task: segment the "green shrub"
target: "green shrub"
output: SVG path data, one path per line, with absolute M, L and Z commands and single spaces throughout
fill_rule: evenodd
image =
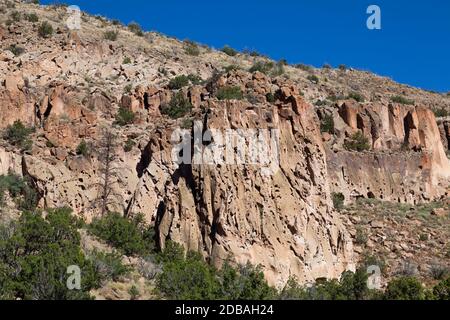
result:
M 170 81 L 168 85 L 170 90 L 177 90 L 189 85 L 189 79 L 187 76 L 183 75 L 179 75 L 172 79 Z
M 124 94 L 130 94 L 133 88 L 132 84 L 127 84 L 124 88 L 123 90 Z
M 309 75 L 307 78 L 309 81 L 315 84 L 318 84 L 319 82 L 319 78 L 315 75 Z
M 130 296 L 130 300 L 137 300 L 139 298 L 140 294 L 140 293 L 138 289 L 135 285 L 131 285 L 133 286 L 130 288 L 128 292 Z
M 197 44 L 191 41 L 187 40 L 185 40 L 184 43 L 184 49 L 185 53 L 191 56 L 199 56 L 200 54 L 200 50 Z
M 0 205 L 3 205 L 4 201 L 4 195 L 7 190 L 8 194 L 15 200 L 19 208 L 23 210 L 33 210 L 36 208 L 38 199 L 36 192 L 30 184 L 28 179 L 26 177 L 25 179 L 13 173 L 8 173 L 8 175 L 0 175 Z
M 25 151 L 31 149 L 32 143 L 31 139 L 29 137 L 30 134 L 34 132 L 34 129 L 26 127 L 20 120 L 16 120 L 14 124 L 7 127 L 3 137 L 6 140 L 12 145 L 21 148 L 22 151 Z
M 234 86 L 226 86 L 221 88 L 217 91 L 216 96 L 219 100 L 242 100 L 244 96 L 242 91 L 240 87 Z
M 356 230 L 355 243 L 359 245 L 364 245 L 366 244 L 368 240 L 368 236 L 366 232 L 365 232 L 363 228 L 359 227 Z
M 339 68 L 339 70 L 343 71 L 347 70 L 347 66 L 343 64 L 340 64 L 338 68 Z
M 96 287 L 101 287 L 103 283 L 110 280 L 115 281 L 119 281 L 121 277 L 126 275 L 130 272 L 130 268 L 126 266 L 122 263 L 122 255 L 115 251 L 111 253 L 102 252 L 95 249 L 95 250 L 88 255 L 88 257 L 92 264 L 94 271 L 97 276 L 97 280 Z
M 450 277 L 440 282 L 433 288 L 433 295 L 436 300 L 450 300 Z
M 26 14 L 25 17 L 27 21 L 34 23 L 39 21 L 39 20 L 38 16 L 34 13 L 29 13 L 31 14 Z
M 430 270 L 430 274 L 434 280 L 442 280 L 450 276 L 450 272 L 448 268 L 444 265 L 438 264 L 432 264 Z
M 192 106 L 188 99 L 184 97 L 183 93 L 182 92 L 178 92 L 175 96 L 173 96 L 171 100 L 168 104 L 161 107 L 161 113 L 168 116 L 173 119 L 177 119 L 182 117 L 186 115 L 191 112 L 192 108 Z
M 219 284 L 216 274 L 215 268 L 205 263 L 199 254 L 191 252 L 187 254 L 186 258 L 179 258 L 178 253 L 180 249 L 175 247 L 167 247 L 165 251 L 173 249 L 177 251 L 173 254 L 169 252 L 167 255 L 171 255 L 177 258 L 173 260 L 166 259 L 162 269 L 162 273 L 157 276 L 156 287 L 159 293 L 168 299 L 179 300 L 212 300 L 216 298 Z
M 44 38 L 48 38 L 52 36 L 54 31 L 52 26 L 49 22 L 45 21 L 43 22 L 42 22 L 38 29 L 38 33 L 40 37 Z
M 18 56 L 22 55 L 25 51 L 26 50 L 22 47 L 16 45 L 12 45 L 7 49 L 11 52 L 16 56 Z
M 345 196 L 341 193 L 333 193 L 332 196 L 333 204 L 335 209 L 339 210 L 343 208 L 345 199 Z
M 266 98 L 267 102 L 271 103 L 275 103 L 276 99 L 274 94 L 271 92 L 270 92 L 266 94 Z
M 424 288 L 420 282 L 416 278 L 412 277 L 402 277 L 393 280 L 389 283 L 387 289 L 385 293 L 385 299 L 390 300 L 425 300 L 425 292 Z
M 273 62 L 256 61 L 254 64 L 249 70 L 249 72 L 257 72 L 257 71 L 261 72 L 265 74 L 269 74 L 270 72 L 274 67 L 275 66 Z
M 439 108 L 433 109 L 433 111 L 435 115 L 437 118 L 444 117 L 448 117 L 449 115 L 449 114 L 448 110 L 443 107 Z
M 126 108 L 122 107 L 120 107 L 118 112 L 116 115 L 115 122 L 117 125 L 124 126 L 128 125 L 133 123 L 135 119 L 135 114 L 130 110 Z
M 331 69 L 332 67 L 330 64 L 326 63 L 324 64 L 323 64 L 322 68 L 325 69 Z
M 187 76 L 190 82 L 194 85 L 199 85 L 203 83 L 203 79 L 199 76 L 194 74 L 190 74 Z
M 295 68 L 297 68 L 301 70 L 309 72 L 313 70 L 314 69 L 310 66 L 305 64 L 299 64 L 295 65 Z
M 361 103 L 365 101 L 365 97 L 362 95 L 356 92 L 350 92 L 348 96 L 347 95 L 347 99 L 352 99 L 356 101 Z
M 234 49 L 228 46 L 224 46 L 221 51 L 228 55 L 228 56 L 232 56 L 232 57 L 237 55 L 238 53 L 239 52 Z
M 48 209 L 45 219 L 41 212 L 24 212 L 18 221 L 6 226 L 0 226 L 0 252 L 2 256 L 0 260 L 0 299 L 41 300 L 71 300 L 90 299 L 89 291 L 95 287 L 96 276 L 90 263 L 83 254 L 80 245 L 80 236 L 77 230 L 82 224 L 73 216 L 70 209 L 64 208 L 60 209 Z M 81 270 L 81 290 L 69 290 L 66 283 L 71 274 L 67 272 L 69 266 L 78 266 Z
M 261 300 L 273 298 L 276 294 L 276 290 L 272 288 L 268 285 L 260 268 L 251 266 L 250 264 L 236 268 L 232 267 L 227 261 L 220 271 L 206 263 L 199 253 L 188 252 L 185 258 L 184 250 L 181 246 L 170 241 L 167 241 L 165 250 L 159 255 L 158 260 L 163 264 L 162 273 L 158 274 L 156 285 L 158 292 L 166 298 L 171 299 L 204 300 Z
M 139 24 L 135 22 L 132 22 L 128 24 L 128 30 L 135 34 L 135 35 L 139 36 L 143 36 L 144 34 L 140 25 Z
M 82 140 L 79 144 L 76 149 L 76 153 L 85 157 L 88 157 L 90 153 L 89 147 L 88 146 L 85 140 Z
M 109 30 L 104 33 L 104 38 L 107 40 L 112 41 L 116 41 L 118 37 L 119 32 L 115 30 Z
M 109 244 L 120 250 L 127 255 L 142 255 L 151 253 L 154 249 L 153 240 L 153 233 L 152 229 L 146 227 L 140 214 L 133 219 L 129 219 L 117 213 L 107 213 L 104 217 L 94 219 L 89 226 L 90 233 L 104 240 Z
M 322 133 L 326 133 L 333 134 L 335 129 L 333 115 L 331 114 L 325 114 L 322 120 L 321 119 L 321 124 L 320 128 Z
M 125 153 L 126 152 L 130 152 L 133 148 L 135 145 L 136 144 L 134 140 L 130 138 L 129 137 L 125 143 L 124 148 Z
M 225 73 L 230 73 L 228 72 L 239 70 L 240 68 L 239 66 L 235 65 L 229 65 L 225 67 L 224 70 Z
M 20 13 L 21 12 L 15 11 L 13 11 L 10 15 L 10 19 L 15 22 L 17 22 L 21 21 L 22 17 Z
M 285 61 L 281 60 L 277 62 L 273 68 L 270 74 L 273 77 L 277 77 L 283 75 L 285 72 L 284 66 L 288 63 Z
M 370 146 L 369 141 L 360 130 L 354 134 L 348 139 L 344 142 L 344 148 L 349 151 L 356 151 L 360 152 L 370 150 Z
M 414 105 L 415 102 L 413 100 L 409 100 L 402 96 L 395 96 L 391 98 L 391 100 L 392 102 L 407 105 Z
M 132 62 L 130 58 L 129 57 L 125 57 L 123 60 L 122 64 L 131 64 Z

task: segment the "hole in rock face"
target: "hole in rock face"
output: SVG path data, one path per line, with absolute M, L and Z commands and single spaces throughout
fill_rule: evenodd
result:
M 373 192 L 368 192 L 367 197 L 370 199 L 375 199 L 375 196 Z
M 149 96 L 147 92 L 145 94 L 144 92 L 143 103 L 144 101 L 144 106 L 145 110 L 149 110 L 150 109 L 150 105 L 148 101 L 149 100 Z

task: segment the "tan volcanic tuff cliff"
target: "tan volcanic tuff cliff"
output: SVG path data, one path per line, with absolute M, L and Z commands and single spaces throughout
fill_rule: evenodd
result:
M 27 177 L 38 193 L 40 208 L 68 206 L 88 220 L 99 213 L 95 201 L 99 194 L 99 141 L 105 128 L 118 136 L 114 166 L 118 173 L 113 189 L 114 201 L 108 209 L 129 215 L 144 213 L 147 222 L 156 226 L 159 244 L 163 247 L 167 240 L 179 241 L 188 249 L 197 250 L 218 266 L 229 256 L 241 263 L 261 264 L 271 284 L 282 285 L 291 275 L 303 282 L 322 277 L 338 277 L 342 270 L 354 268 L 351 240 L 332 206 L 330 192 L 343 193 L 347 202 L 360 197 L 406 202 L 422 202 L 449 197 L 449 163 L 442 142 L 449 143 L 444 118 L 438 127 L 433 114 L 428 108 L 450 108 L 450 97 L 398 84 L 389 79 L 356 70 L 319 69 L 284 65 L 268 75 L 247 71 L 254 63 L 274 63 L 266 58 L 240 54 L 235 57 L 198 45 L 199 56 L 189 55 L 183 42 L 155 33 L 146 33 L 142 38 L 104 19 L 83 14 L 82 30 L 70 32 L 63 23 L 66 12 L 62 7 L 45 7 L 13 1 L 18 11 L 38 14 L 40 21 L 49 21 L 55 29 L 53 36 L 45 39 L 38 36 L 38 24 L 24 20 L 8 23 L 9 9 L 0 10 L 0 128 L 4 129 L 18 120 L 34 128 L 32 149 L 25 152 L 0 139 L 0 175 L 13 171 Z M 178 165 L 172 161 L 172 133 L 181 127 L 192 129 L 191 120 L 199 120 L 209 129 L 279 129 L 279 170 L 272 175 L 263 174 L 260 167 L 253 165 Z M 192 112 L 176 121 L 160 113 L 179 91 L 193 105 Z M 366 152 L 343 151 L 343 143 L 358 129 L 369 139 L 372 149 Z M 207 83 L 185 85 L 182 89 L 170 90 L 167 85 L 176 75 L 197 75 Z M 218 88 L 238 86 L 244 99 L 219 101 L 216 96 Z M 135 113 L 135 120 L 131 125 L 119 126 L 113 122 L 120 106 Z M 319 126 L 324 114 L 332 114 L 335 129 L 333 134 L 320 134 Z M 390 104 L 393 95 L 403 95 L 415 100 L 415 106 Z M 366 103 L 360 104 L 344 99 L 350 92 L 358 91 L 366 97 Z M 105 30 L 118 30 L 118 40 L 104 40 Z M 77 153 L 77 146 L 84 141 L 89 149 L 85 155 Z M 23 47 L 24 53 L 15 55 L 11 46 Z M 205 147 L 219 146 L 219 140 L 205 143 Z M 319 83 L 313 83 L 307 78 L 312 75 L 319 77 Z M 318 101 L 325 102 L 328 106 L 318 106 Z
M 436 120 L 432 111 L 422 106 L 408 106 L 393 104 L 386 106 L 375 104 L 361 104 L 348 101 L 328 111 L 334 114 L 336 136 L 329 143 L 327 150 L 328 168 L 333 192 L 342 193 L 350 201 L 360 197 L 371 198 L 397 202 L 415 203 L 439 199 L 443 196 L 448 196 L 449 192 L 450 163 L 447 157 Z M 343 151 L 340 146 L 344 140 L 360 129 L 368 139 L 374 152 L 362 152 L 358 153 Z

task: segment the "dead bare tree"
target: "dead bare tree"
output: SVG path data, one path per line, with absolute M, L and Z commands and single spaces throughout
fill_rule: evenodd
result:
M 101 216 L 105 215 L 108 210 L 108 206 L 114 203 L 117 203 L 117 199 L 122 197 L 114 191 L 114 187 L 119 181 L 119 177 L 117 163 L 118 157 L 116 152 L 117 144 L 117 137 L 111 130 L 103 129 L 102 135 L 98 145 L 98 155 L 99 165 L 100 181 L 98 184 L 98 195 L 96 203 L 99 204 Z

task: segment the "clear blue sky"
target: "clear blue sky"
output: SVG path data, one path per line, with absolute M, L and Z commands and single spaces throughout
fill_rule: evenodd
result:
M 219 49 L 227 44 L 237 49 L 254 49 L 275 59 L 285 58 L 291 63 L 304 63 L 319 66 L 328 63 L 334 66 L 342 64 L 388 76 L 399 82 L 427 89 L 445 92 L 450 91 L 450 1 L 446 0 L 379 0 L 375 1 L 357 0 L 233 0 L 219 1 L 181 0 L 159 1 L 129 0 L 69 0 L 68 4 L 77 5 L 84 11 L 120 20 L 125 23 L 135 21 L 141 24 L 145 30 L 153 30 L 182 39 L 190 39 Z M 380 6 L 382 15 L 382 30 L 367 30 L 366 25 L 367 16 L 366 9 L 371 3 Z M 48 4 L 56 1 L 44 0 L 40 3 Z

